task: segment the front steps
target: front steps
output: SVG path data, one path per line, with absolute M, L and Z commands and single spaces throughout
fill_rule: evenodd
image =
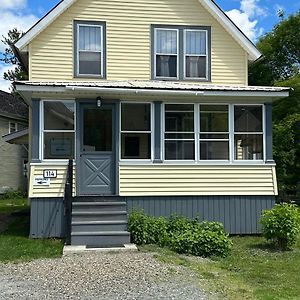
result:
M 72 205 L 71 241 L 71 245 L 83 245 L 97 247 L 111 247 L 122 246 L 130 243 L 130 235 L 127 229 L 127 211 L 126 202 L 118 201 L 112 197 L 80 197 L 75 199 Z

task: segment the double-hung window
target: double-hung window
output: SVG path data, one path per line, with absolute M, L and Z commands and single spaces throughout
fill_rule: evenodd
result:
M 67 100 L 65 101 L 43 101 L 42 109 L 43 109 L 42 137 L 43 145 L 43 159 L 73 159 L 75 146 L 74 147 L 75 125 L 75 105 L 74 101 Z
M 184 62 L 185 66 L 184 71 L 185 78 L 196 79 L 206 79 L 208 75 L 207 74 L 208 71 L 207 66 L 207 62 L 208 58 L 207 53 L 207 30 L 194 30 L 188 29 L 184 31 L 185 50 L 184 57 Z
M 210 27 L 198 26 L 172 26 L 152 25 L 152 79 L 169 80 L 189 80 L 210 81 L 210 46 L 211 32 Z
M 76 35 L 75 44 L 76 48 L 75 75 L 77 77 L 99 77 L 101 78 L 105 76 L 104 68 L 105 66 L 104 62 L 105 56 L 105 26 L 103 23 L 93 22 L 79 22 L 75 21 L 76 28 L 75 37 Z
M 235 160 L 263 160 L 263 105 L 253 105 L 249 106 L 241 105 L 234 105 L 234 142 Z
M 9 133 L 12 133 L 18 131 L 18 124 L 15 122 L 9 122 Z
M 155 31 L 155 61 L 156 77 L 163 78 L 177 78 L 178 74 L 178 29 L 164 29 L 156 28 Z
M 194 104 L 165 104 L 165 130 L 164 134 L 165 146 L 165 160 L 195 160 L 195 149 L 194 126 Z
M 151 158 L 152 125 L 151 114 L 152 108 L 151 103 L 125 103 L 121 103 L 121 159 L 137 159 L 150 160 Z

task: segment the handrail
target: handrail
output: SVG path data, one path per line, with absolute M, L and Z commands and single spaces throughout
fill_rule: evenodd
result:
M 70 159 L 68 164 L 67 175 L 65 186 L 64 195 L 64 201 L 65 221 L 65 244 L 70 246 L 71 242 L 71 230 L 72 212 L 73 192 L 73 160 Z

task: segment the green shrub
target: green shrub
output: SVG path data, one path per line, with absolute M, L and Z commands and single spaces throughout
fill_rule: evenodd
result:
M 262 215 L 261 221 L 262 227 L 262 232 L 265 238 L 273 243 L 277 247 L 281 250 L 287 250 L 295 244 L 297 240 L 297 237 L 300 231 L 300 215 L 299 208 L 295 204 L 289 203 L 283 203 L 279 204 L 276 204 L 274 208 L 270 210 L 265 210 Z
M 130 214 L 129 221 L 129 229 L 133 242 L 139 245 L 144 244 L 157 244 L 160 246 L 166 246 L 179 253 L 185 253 L 200 256 L 220 256 L 224 257 L 229 254 L 232 244 L 221 223 L 213 222 L 202 222 L 200 223 L 198 219 L 190 219 L 174 215 L 167 219 L 163 217 L 156 218 L 151 216 L 147 216 L 143 211 L 134 211 Z
M 132 242 L 138 245 L 147 244 L 156 244 L 163 245 L 166 235 L 167 220 L 163 217 L 157 218 L 151 216 L 147 216 L 142 210 L 134 210 L 129 217 L 128 228 L 131 234 Z
M 18 190 L 17 191 L 11 190 L 9 190 L 7 191 L 0 196 L 0 199 L 18 199 L 27 198 L 27 197 L 26 193 Z

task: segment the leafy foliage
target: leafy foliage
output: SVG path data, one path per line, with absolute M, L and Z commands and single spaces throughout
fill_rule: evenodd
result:
M 296 243 L 298 235 L 300 232 L 300 213 L 299 209 L 295 204 L 289 203 L 282 203 L 280 204 L 276 204 L 273 209 L 264 211 L 262 215 L 261 222 L 262 226 L 263 234 L 266 239 L 271 241 L 281 250 L 287 250 Z
M 13 47 L 14 43 L 22 37 L 23 33 L 21 31 L 17 31 L 19 30 L 15 28 L 8 32 L 7 36 L 3 36 L 1 41 L 7 46 L 4 53 L 2 58 L 0 58 L 0 61 L 4 62 L 5 64 L 15 66 L 13 70 L 9 70 L 5 72 L 3 78 L 6 80 L 14 81 L 17 80 L 26 80 L 28 79 L 28 75 L 27 71 L 15 55 L 13 51 Z
M 139 245 L 146 244 L 157 244 L 161 246 L 166 246 L 179 253 L 183 253 L 192 254 L 198 256 L 219 256 L 224 257 L 229 254 L 232 244 L 221 223 L 213 222 L 202 222 L 200 223 L 198 219 L 190 219 L 174 215 L 169 219 L 161 217 L 157 218 L 147 215 L 142 211 L 134 211 L 130 214 L 129 221 L 129 230 L 131 234 L 133 242 Z
M 258 41 L 257 46 L 264 56 L 264 58 L 256 63 L 252 64 L 249 71 L 249 82 L 254 85 L 269 85 L 274 83 L 275 81 L 288 79 L 300 73 L 300 68 L 300 10 L 296 14 L 292 14 L 286 19 L 282 16 L 280 22 L 274 27 L 272 31 L 261 37 Z

